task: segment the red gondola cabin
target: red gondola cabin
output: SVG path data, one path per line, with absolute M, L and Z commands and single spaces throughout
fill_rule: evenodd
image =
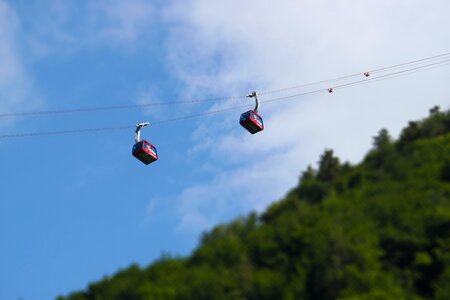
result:
M 263 120 L 261 116 L 257 114 L 254 110 L 250 110 L 241 114 L 240 120 L 240 124 L 252 134 L 254 134 L 264 129 Z
M 132 155 L 147 165 L 159 159 L 158 158 L 156 147 L 145 140 L 143 140 L 133 145 Z

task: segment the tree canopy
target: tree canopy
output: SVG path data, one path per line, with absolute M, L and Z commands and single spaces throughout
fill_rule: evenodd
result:
M 222 224 L 203 234 L 199 245 L 190 256 L 181 258 L 163 257 L 146 267 L 132 266 L 100 281 L 89 284 L 86 289 L 57 299 L 77 300 L 126 299 L 134 300 L 149 299 L 297 299 L 450 299 L 450 156 L 450 112 L 442 112 L 435 106 L 425 120 L 411 122 L 402 132 L 398 141 L 393 141 L 387 130 L 382 129 L 374 139 L 374 146 L 359 165 L 342 164 L 331 150 L 326 150 L 320 157 L 318 169 L 310 167 L 301 174 L 298 186 L 288 192 L 285 198 L 274 203 L 262 214 L 251 213 L 228 224 Z

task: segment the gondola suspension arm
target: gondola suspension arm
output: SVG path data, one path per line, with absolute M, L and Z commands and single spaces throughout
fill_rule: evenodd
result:
M 255 98 L 255 105 L 254 112 L 258 113 L 259 107 L 260 107 L 260 103 L 257 92 L 255 91 L 245 97 L 250 98 Z
M 139 143 L 140 141 L 140 131 L 142 128 L 147 126 L 151 124 L 148 122 L 141 122 L 136 125 L 135 138 L 135 143 Z

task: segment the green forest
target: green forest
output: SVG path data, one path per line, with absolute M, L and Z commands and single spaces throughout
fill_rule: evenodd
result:
M 230 223 L 219 225 L 202 235 L 198 247 L 187 257 L 175 257 L 164 255 L 147 267 L 133 265 L 99 281 L 89 284 L 85 290 L 58 297 L 57 300 L 172 299 L 352 299 L 450 299 L 450 155 L 450 112 L 433 107 L 427 118 L 409 123 L 402 131 L 397 140 L 393 140 L 387 130 L 381 129 L 373 139 L 373 146 L 358 165 L 343 162 L 330 150 L 325 150 L 319 159 L 317 167 L 309 167 L 300 174 L 298 184 L 281 200 L 274 203 L 261 214 L 251 213 Z

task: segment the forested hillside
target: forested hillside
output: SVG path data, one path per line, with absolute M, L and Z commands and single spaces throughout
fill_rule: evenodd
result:
M 358 166 L 342 163 L 329 149 L 321 155 L 317 169 L 310 167 L 301 174 L 298 186 L 289 192 L 283 200 L 274 203 L 261 215 L 251 214 L 228 224 L 218 226 L 203 235 L 200 244 L 189 257 L 181 258 L 164 257 L 145 268 L 134 265 L 100 281 L 89 285 L 87 289 L 58 299 L 82 300 L 145 299 L 364 299 L 450 299 L 450 112 L 441 112 L 437 107 L 430 110 L 429 117 L 421 121 L 409 123 L 397 141 L 392 141 L 387 130 L 381 130 L 374 139 L 373 147 Z

